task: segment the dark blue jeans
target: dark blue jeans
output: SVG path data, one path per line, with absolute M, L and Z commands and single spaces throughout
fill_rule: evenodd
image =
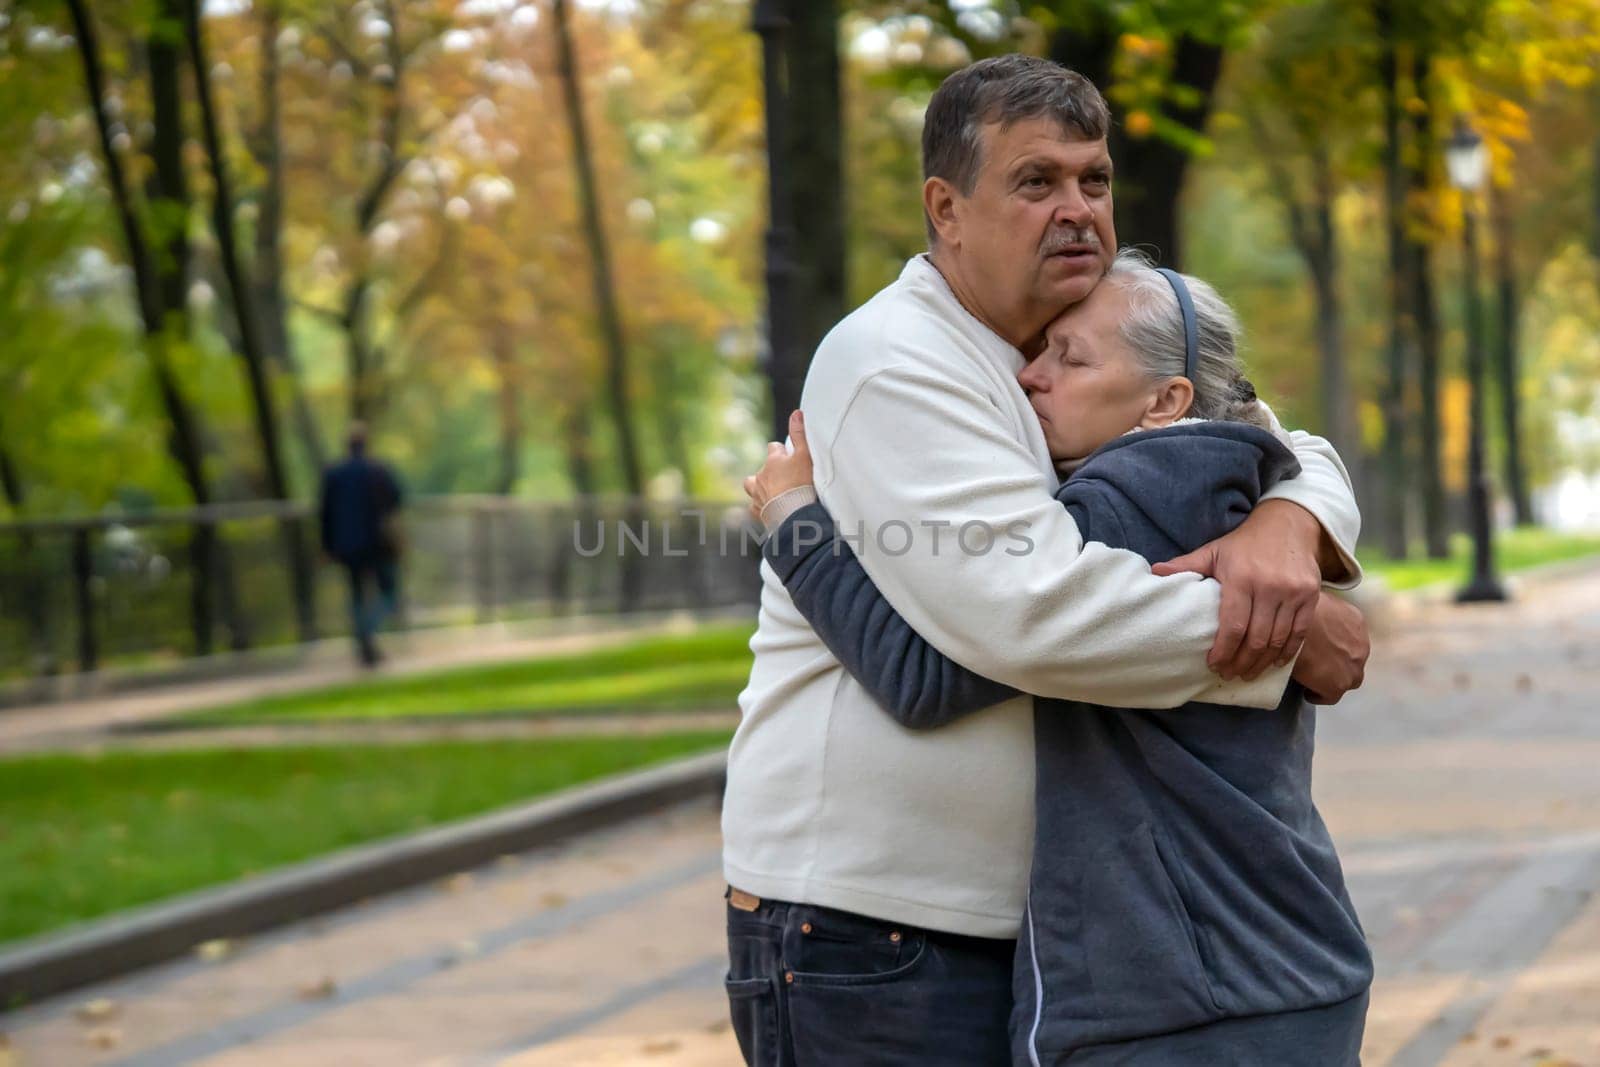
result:
M 733 1025 L 746 1063 L 753 1067 L 837 1067 L 917 1065 L 921 1067 L 1002 1067 L 1009 1062 L 1007 1024 L 1012 1002 L 1011 979 L 1015 941 L 968 937 L 926 930 L 812 905 L 763 900 L 754 912 L 727 906 L 730 967 L 726 985 Z
M 395 556 L 385 555 L 380 557 L 345 563 L 349 584 L 353 632 L 361 658 L 369 664 L 377 659 L 376 636 L 388 616 L 396 610 L 398 602 L 398 566 Z

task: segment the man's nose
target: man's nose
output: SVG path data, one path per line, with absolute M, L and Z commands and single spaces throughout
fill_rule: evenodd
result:
M 1054 220 L 1057 224 L 1084 227 L 1092 223 L 1092 208 L 1076 182 L 1069 181 L 1064 184 L 1064 188 L 1055 206 Z

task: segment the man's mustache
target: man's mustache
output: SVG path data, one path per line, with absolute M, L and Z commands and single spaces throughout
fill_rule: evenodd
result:
M 1049 233 L 1041 247 L 1041 254 L 1047 256 L 1062 253 L 1075 248 L 1088 248 L 1094 251 L 1099 251 L 1101 246 L 1098 235 L 1093 228 L 1069 227 Z

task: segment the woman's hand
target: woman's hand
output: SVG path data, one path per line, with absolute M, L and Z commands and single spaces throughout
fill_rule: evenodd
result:
M 746 478 L 743 483 L 744 490 L 751 500 L 750 511 L 753 517 L 760 521 L 764 508 L 783 493 L 813 485 L 813 465 L 805 434 L 802 412 L 796 411 L 789 418 L 789 432 L 793 447 L 793 453 L 787 452 L 783 444 L 771 441 L 767 447 L 767 457 L 761 469 L 754 475 Z

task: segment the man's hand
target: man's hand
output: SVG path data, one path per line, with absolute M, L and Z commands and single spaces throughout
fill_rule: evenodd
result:
M 1244 523 L 1231 533 L 1188 554 L 1152 567 L 1154 573 L 1163 576 L 1189 571 L 1217 579 L 1221 585 L 1222 596 L 1217 638 L 1206 660 L 1223 678 L 1253 680 L 1271 666 L 1288 664 L 1300 652 L 1315 615 L 1323 581 L 1319 559 L 1324 534 L 1320 524 L 1308 511 L 1289 501 L 1271 500 L 1260 503 Z
M 1370 647 L 1366 623 L 1360 611 L 1347 602 L 1326 593 L 1319 598 L 1314 621 L 1292 675 L 1304 688 L 1308 702 L 1327 705 L 1336 704 L 1344 695 L 1362 684 Z

